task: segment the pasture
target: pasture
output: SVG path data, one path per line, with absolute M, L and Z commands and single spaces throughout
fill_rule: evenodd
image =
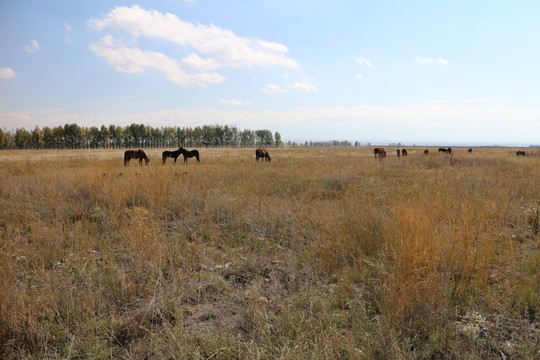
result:
M 200 161 L 162 163 L 162 149 L 144 149 L 150 160 L 149 166 L 123 165 L 124 150 L 1 151 L 0 160 L 0 358 L 50 359 L 59 358 L 290 359 L 536 359 L 540 357 L 540 215 L 540 157 L 516 157 L 516 149 L 453 148 L 453 156 L 441 154 L 433 147 L 425 157 L 423 148 L 407 148 L 409 156 L 397 158 L 396 148 L 386 147 L 387 157 L 374 159 L 373 147 L 345 148 L 268 148 L 272 162 L 255 162 L 255 149 L 200 149 Z

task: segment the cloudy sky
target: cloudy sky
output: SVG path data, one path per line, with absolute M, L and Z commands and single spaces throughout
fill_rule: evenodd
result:
M 82 126 L 145 124 L 153 126 L 192 126 L 211 124 L 234 125 L 242 129 L 267 129 L 280 132 L 284 140 L 343 140 L 378 143 L 477 145 L 528 145 L 540 142 L 540 1 L 443 1 L 237 0 L 84 1 L 80 0 L 0 0 L 0 127 L 7 130 L 62 125 L 75 122 Z

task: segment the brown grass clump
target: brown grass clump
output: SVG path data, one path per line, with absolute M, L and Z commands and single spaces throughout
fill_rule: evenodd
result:
M 375 160 L 370 148 L 271 148 L 272 163 L 256 164 L 253 149 L 201 149 L 201 163 L 160 165 L 160 150 L 149 150 L 150 166 L 123 166 L 121 150 L 39 151 L 2 151 L 0 159 L 0 358 L 130 358 L 294 359 L 315 358 L 372 359 L 499 358 L 534 359 L 540 357 L 540 252 L 539 247 L 540 157 L 519 158 L 509 149 L 477 149 L 471 154 L 458 148 L 453 156 L 438 154 L 434 148 L 426 158 L 422 149 L 410 149 L 408 157 L 397 158 L 391 148 L 383 161 Z

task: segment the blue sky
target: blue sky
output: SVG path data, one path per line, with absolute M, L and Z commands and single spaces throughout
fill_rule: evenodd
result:
M 0 126 L 6 130 L 62 125 L 75 122 L 82 126 L 145 124 L 153 126 L 195 126 L 209 124 L 234 125 L 242 129 L 267 129 L 280 132 L 284 140 L 344 140 L 377 143 L 480 145 L 527 145 L 540 143 L 540 1 L 284 1 L 206 1 L 202 0 L 110 1 L 0 0 Z

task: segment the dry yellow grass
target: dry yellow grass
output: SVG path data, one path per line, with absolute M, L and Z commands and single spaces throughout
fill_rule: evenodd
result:
M 0 156 L 0 358 L 97 358 L 254 359 L 355 358 L 364 359 L 505 358 L 534 359 L 540 357 L 540 252 L 539 247 L 540 157 L 517 158 L 511 149 L 455 149 L 455 155 L 422 155 L 424 148 L 411 148 L 408 157 L 397 158 L 392 147 L 383 161 L 375 160 L 371 148 L 271 148 L 272 163 L 256 163 L 254 149 L 201 149 L 201 165 L 192 159 L 184 166 L 181 156 L 175 166 L 170 159 L 162 167 L 159 149 L 147 149 L 151 165 L 123 167 L 123 150 L 31 151 L 1 151 Z

